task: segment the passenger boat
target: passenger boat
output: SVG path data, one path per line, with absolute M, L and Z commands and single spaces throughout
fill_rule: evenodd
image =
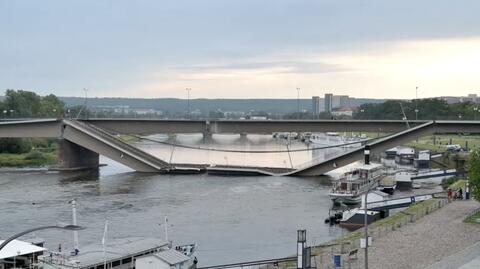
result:
M 168 221 L 165 216 L 165 239 L 150 237 L 131 237 L 107 239 L 108 222 L 106 220 L 104 229 L 103 238 L 94 244 L 79 247 L 77 231 L 73 231 L 73 251 L 63 251 L 60 244 L 57 251 L 45 250 L 41 256 L 40 254 L 35 268 L 44 269 L 108 269 L 112 268 L 125 269 L 147 269 L 158 268 L 173 269 L 177 268 L 182 269 L 191 269 L 195 268 L 198 261 L 194 254 L 196 248 L 196 244 L 191 244 L 172 247 L 172 242 L 168 240 Z M 76 225 L 76 200 L 71 200 L 72 208 L 73 224 Z
M 361 195 L 369 190 L 377 187 L 380 179 L 384 173 L 383 164 L 370 163 L 368 164 L 363 164 L 353 168 L 349 171 L 341 175 L 338 179 L 334 179 L 332 188 L 329 194 L 330 197 L 334 203 L 343 203 L 347 205 L 352 205 L 360 203 L 361 199 Z
M 345 148 L 360 147 L 362 142 L 368 138 L 365 136 L 353 136 L 349 137 L 341 135 L 336 132 L 327 132 L 325 133 L 312 133 L 309 138 L 309 142 L 315 145 L 324 146 L 339 146 Z

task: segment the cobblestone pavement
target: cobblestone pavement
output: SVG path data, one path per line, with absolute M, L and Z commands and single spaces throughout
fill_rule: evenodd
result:
M 398 269 L 409 268 L 424 268 L 438 262 L 447 257 L 455 254 L 460 255 L 462 250 L 480 241 L 480 224 L 468 224 L 463 222 L 464 218 L 471 212 L 480 207 L 480 203 L 472 200 L 467 201 L 455 201 L 415 222 L 402 227 L 380 238 L 374 240 L 373 246 L 369 248 L 369 269 L 398 268 Z M 349 268 L 363 268 L 364 264 L 363 256 L 365 252 L 360 251 L 357 259 Z M 455 267 L 444 267 L 447 268 L 457 268 Z

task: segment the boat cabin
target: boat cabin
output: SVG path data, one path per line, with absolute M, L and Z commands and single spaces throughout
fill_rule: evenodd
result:
M 136 269 L 188 269 L 194 264 L 190 257 L 174 249 L 170 249 L 168 250 L 149 255 L 140 257 L 136 259 L 135 266 Z
M 102 244 L 97 244 L 81 247 L 78 255 L 73 255 L 56 252 L 50 252 L 40 257 L 41 264 L 40 268 L 47 269 L 108 269 L 112 268 L 119 269 L 128 269 L 135 268 L 135 261 L 139 258 L 148 255 L 156 254 L 165 251 L 169 249 L 169 244 L 161 239 L 157 238 L 129 237 L 130 238 L 112 239 L 105 244 L 105 252 Z
M 37 262 L 37 258 L 42 255 L 46 249 L 43 246 L 43 242 L 39 245 L 19 240 L 13 240 L 6 245 L 0 252 L 0 269 L 21 268 L 30 268 Z M 0 244 L 4 242 L 4 240 L 0 240 Z
M 360 165 L 345 173 L 337 180 L 333 181 L 333 192 L 346 192 L 355 193 L 363 189 L 367 186 L 371 184 L 376 179 L 383 175 L 383 164 L 371 163 L 369 164 L 364 164 Z

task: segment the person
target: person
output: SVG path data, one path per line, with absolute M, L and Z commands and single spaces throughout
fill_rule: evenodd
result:
M 463 191 L 461 187 L 458 191 L 459 197 L 458 198 L 462 200 L 463 200 Z
M 450 202 L 452 198 L 452 190 L 449 188 L 447 192 L 447 197 Z

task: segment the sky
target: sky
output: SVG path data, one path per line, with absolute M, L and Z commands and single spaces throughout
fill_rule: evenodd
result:
M 52 93 L 61 96 L 83 96 L 85 87 L 89 97 L 187 98 L 186 88 L 191 88 L 190 98 L 297 98 L 297 87 L 302 98 L 330 93 L 373 98 L 415 98 L 417 86 L 419 98 L 450 95 L 457 96 L 480 92 L 480 0 L 404 0 L 400 1 L 366 0 L 180 0 L 169 1 L 145 0 L 71 0 L 0 0 L 0 91 L 7 89 L 31 90 L 43 95 Z

